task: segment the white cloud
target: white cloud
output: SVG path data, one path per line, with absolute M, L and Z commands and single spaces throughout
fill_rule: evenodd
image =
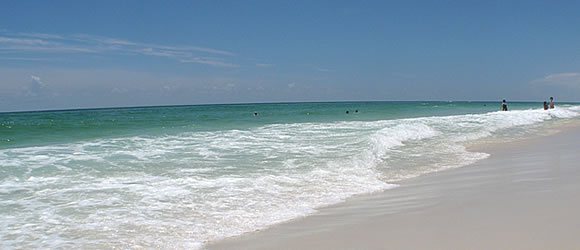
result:
M 549 80 L 553 80 L 558 79 L 556 80 L 571 78 L 576 78 L 580 76 L 580 73 L 575 73 L 576 72 L 572 73 L 564 73 L 552 74 L 545 77 L 544 79 Z
M 222 50 L 207 48 L 198 47 L 194 46 L 178 47 L 170 47 L 165 46 L 159 48 L 167 48 L 175 50 L 195 51 L 206 52 L 216 54 L 226 55 L 230 56 L 234 56 L 235 54 L 231 52 Z
M 14 44 L 23 45 L 49 45 L 52 43 L 43 40 L 41 39 L 36 39 L 18 38 L 4 37 L 0 37 L 0 43 Z
M 576 72 L 570 72 L 566 73 L 562 73 L 550 74 L 542 78 L 538 79 L 532 81 L 532 83 L 537 84 L 554 85 L 563 86 L 569 87 L 580 88 L 580 73 Z
M 129 90 L 126 88 L 118 88 L 116 87 L 112 89 L 111 92 L 113 93 L 120 94 L 127 93 Z
M 162 50 L 150 48 L 143 48 L 145 49 L 141 49 L 134 51 L 141 54 L 146 55 L 163 57 L 176 58 L 187 58 L 192 56 L 190 55 L 192 54 L 183 52 L 166 50 Z
M 48 61 L 52 59 L 44 58 L 26 57 L 6 57 L 0 56 L 0 60 L 18 61 Z
M 38 33 L 18 33 L 18 35 L 26 37 L 42 38 L 47 39 L 64 39 L 64 37 L 59 35 L 52 34 Z
M 290 83 L 288 85 L 289 88 L 294 88 L 296 85 L 296 83 L 294 82 Z
M 31 80 L 28 84 L 25 89 L 25 95 L 30 96 L 35 96 L 39 94 L 46 85 L 38 76 L 31 75 Z
M 0 51 L 1 50 L 16 52 L 40 52 L 49 53 L 60 52 L 83 53 L 96 53 L 100 50 L 84 47 L 66 46 L 62 45 L 40 46 L 32 46 L 15 45 L 11 46 L 0 47 Z
M 42 88 L 46 85 L 41 81 L 40 77 L 32 75 L 31 74 L 32 83 L 35 87 L 36 86 L 40 88 Z
M 180 62 L 189 63 L 197 63 L 223 67 L 239 67 L 239 65 L 223 61 L 222 59 L 209 57 L 192 57 L 194 58 L 182 59 L 181 58 Z
M 227 91 L 234 89 L 236 86 L 236 84 L 232 83 L 228 83 L 227 85 L 226 83 L 225 90 L 229 90 Z
M 322 72 L 330 72 L 335 71 L 330 69 L 324 68 L 316 68 L 317 71 Z
M 231 63 L 225 58 L 206 57 L 207 55 L 224 56 L 234 56 L 235 54 L 231 52 L 223 50 L 193 46 L 173 46 L 141 43 L 122 39 L 82 34 L 78 34 L 66 36 L 38 33 L 17 33 L 19 34 L 6 35 L 0 36 L 0 51 L 5 51 L 13 54 L 33 52 L 38 53 L 54 53 L 58 52 L 79 53 L 116 53 L 126 55 L 139 55 L 170 58 L 177 61 L 187 63 L 197 63 L 220 67 L 238 67 L 238 65 Z
M 275 65 L 273 64 L 258 63 L 257 63 L 256 62 L 256 66 L 259 67 L 271 67 Z
M 228 51 L 210 48 L 207 48 L 195 46 L 179 46 L 159 45 L 155 44 L 141 43 L 120 39 L 107 37 L 98 36 L 83 34 L 77 34 L 73 36 L 76 41 L 91 43 L 103 44 L 112 45 L 119 45 L 132 47 L 143 48 L 149 48 L 162 50 L 177 51 L 186 51 L 193 52 L 193 51 L 232 56 L 236 54 Z

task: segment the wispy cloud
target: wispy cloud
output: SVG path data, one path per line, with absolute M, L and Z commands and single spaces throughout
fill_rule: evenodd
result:
M 49 45 L 52 43 L 39 39 L 34 39 L 20 38 L 4 37 L 0 37 L 0 43 L 12 44 L 21 45 Z
M 314 68 L 318 71 L 321 72 L 331 72 L 335 71 L 331 69 L 316 67 L 318 68 Z
M 569 72 L 565 73 L 560 73 L 550 74 L 542 78 L 538 79 L 532 81 L 533 84 L 538 84 L 553 85 L 564 86 L 569 87 L 580 88 L 580 73 L 576 72 Z
M 259 67 L 271 67 L 275 65 L 273 64 L 259 63 L 256 63 L 256 66 Z
M 77 41 L 95 44 L 108 45 L 126 46 L 130 48 L 132 47 L 139 48 L 150 48 L 158 50 L 176 51 L 187 52 L 202 52 L 212 54 L 217 54 L 221 55 L 234 56 L 235 54 L 228 51 L 211 48 L 207 48 L 195 46 L 177 46 L 163 45 L 144 43 L 140 43 L 121 39 L 99 36 L 84 34 L 76 34 L 70 37 Z
M 53 59 L 48 58 L 44 58 L 26 57 L 6 57 L 0 56 L 0 60 L 15 61 L 48 61 Z
M 38 33 L 19 33 L 17 34 L 18 36 L 27 37 L 41 38 L 48 39 L 64 39 L 64 37 L 59 35 L 52 34 Z
M 23 52 L 35 52 L 54 53 L 58 52 L 81 53 L 97 53 L 103 50 L 99 50 L 86 47 L 80 47 L 60 45 L 44 46 L 38 46 L 16 45 L 9 45 L 0 47 L 0 51 Z
M 197 63 L 221 67 L 236 67 L 239 66 L 229 61 L 227 57 L 235 56 L 235 54 L 229 51 L 195 46 L 175 46 L 143 43 L 116 38 L 91 35 L 85 34 L 61 35 L 37 33 L 19 33 L 15 34 L 0 34 L 0 52 L 8 52 L 15 54 L 32 52 L 39 53 L 97 53 L 106 54 L 115 53 L 121 55 L 138 55 L 169 58 L 179 62 L 190 63 Z
M 197 63 L 223 67 L 239 67 L 239 65 L 227 62 L 222 60 L 222 59 L 210 57 L 194 57 L 192 58 L 179 60 L 184 63 Z
M 163 48 L 175 50 L 186 50 L 203 52 L 232 56 L 236 55 L 235 54 L 231 52 L 222 50 L 207 48 L 198 47 L 192 46 L 187 46 L 183 47 L 160 47 Z

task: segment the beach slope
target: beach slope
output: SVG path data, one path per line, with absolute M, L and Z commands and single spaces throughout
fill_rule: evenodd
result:
M 400 187 L 376 194 L 355 197 L 343 203 L 321 209 L 318 214 L 271 227 L 266 230 L 248 234 L 207 245 L 208 249 L 454 249 L 577 249 L 580 245 L 580 173 L 580 125 L 565 128 L 553 135 L 500 144 L 481 146 L 473 150 L 488 152 L 491 157 L 466 167 L 440 172 L 400 182 Z

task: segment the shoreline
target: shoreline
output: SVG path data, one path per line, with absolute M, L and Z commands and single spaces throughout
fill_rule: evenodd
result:
M 580 208 L 580 185 L 577 181 L 580 177 L 580 168 L 575 167 L 580 160 L 576 142 L 580 141 L 580 124 L 571 123 L 559 128 L 560 132 L 506 143 L 490 144 L 474 147 L 479 151 L 489 153 L 490 157 L 464 167 L 442 171 L 398 182 L 399 187 L 378 193 L 352 197 L 345 202 L 322 208 L 316 214 L 273 226 L 267 229 L 210 243 L 203 247 L 209 249 L 328 249 L 361 248 L 422 249 L 442 249 L 457 248 L 480 249 L 514 248 L 537 249 L 555 248 L 564 249 L 580 245 L 580 240 L 575 235 L 580 218 L 576 213 Z

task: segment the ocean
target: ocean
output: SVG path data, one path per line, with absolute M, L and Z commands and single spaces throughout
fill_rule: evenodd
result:
M 509 103 L 510 112 L 501 112 L 499 102 L 333 102 L 329 103 L 289 103 L 208 105 L 96 109 L 32 112 L 0 113 L 0 247 L 8 248 L 201 248 L 205 243 L 266 228 L 272 225 L 316 213 L 318 208 L 341 202 L 352 196 L 384 191 L 398 186 L 400 181 L 430 173 L 465 166 L 488 157 L 486 153 L 467 150 L 473 145 L 510 141 L 551 133 L 567 123 L 580 120 L 580 104 L 558 102 L 556 109 L 542 110 L 542 103 Z

